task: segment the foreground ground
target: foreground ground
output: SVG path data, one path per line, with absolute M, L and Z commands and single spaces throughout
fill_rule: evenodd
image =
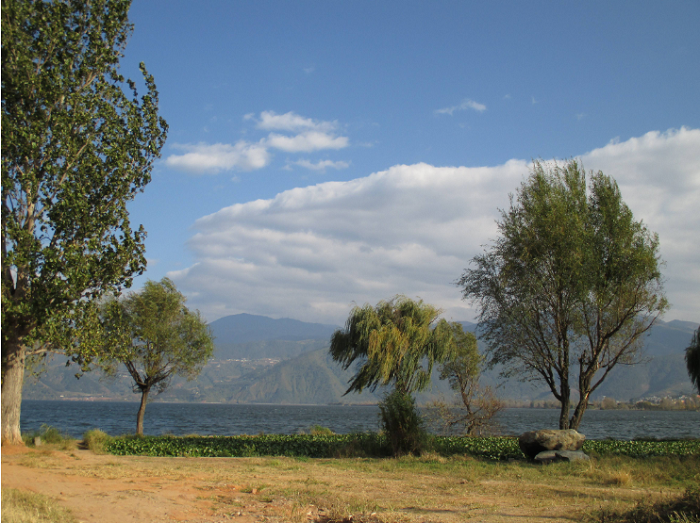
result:
M 309 521 L 454 522 L 470 521 L 496 523 L 588 521 L 600 508 L 626 508 L 638 501 L 660 499 L 680 493 L 689 484 L 700 479 L 697 459 L 683 462 L 676 459 L 636 460 L 615 458 L 578 464 L 533 465 L 525 462 L 495 463 L 463 458 L 445 459 L 435 455 L 418 458 L 385 459 L 199 458 L 156 458 L 98 455 L 86 449 L 47 447 L 2 447 L 2 487 L 43 494 L 70 510 L 76 521 L 108 523 L 145 522 L 305 522 Z

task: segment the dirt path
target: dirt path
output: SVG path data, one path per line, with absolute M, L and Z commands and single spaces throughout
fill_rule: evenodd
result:
M 286 458 L 157 458 L 96 455 L 86 450 L 59 451 L 40 448 L 2 447 L 2 486 L 36 492 L 52 497 L 74 514 L 79 521 L 92 523 L 163 522 L 203 523 L 233 521 L 248 523 L 264 521 L 302 523 L 311 521 L 454 522 L 469 521 L 493 523 L 563 522 L 580 521 L 583 514 L 612 499 L 629 503 L 645 494 L 640 489 L 630 488 L 617 489 L 557 481 L 521 481 L 516 478 L 472 478 L 423 467 L 414 471 L 396 466 L 395 462 L 364 462 L 360 460 L 297 460 Z
M 162 522 L 204 523 L 235 520 L 244 523 L 262 521 L 270 521 L 271 511 L 254 499 L 250 499 L 226 513 L 215 514 L 213 510 L 213 496 L 235 494 L 235 486 L 213 489 L 202 486 L 203 478 L 194 476 L 185 478 L 178 474 L 170 477 L 159 474 L 149 477 L 104 477 L 110 475 L 96 470 L 112 467 L 116 460 L 111 456 L 96 455 L 86 450 L 74 450 L 69 454 L 54 451 L 49 454 L 20 447 L 13 448 L 2 447 L 2 488 L 15 488 L 50 496 L 72 512 L 79 521 L 107 523 Z M 118 458 L 125 461 L 131 458 Z

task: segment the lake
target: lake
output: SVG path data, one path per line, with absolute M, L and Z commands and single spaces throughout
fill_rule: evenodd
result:
M 210 404 L 153 402 L 147 406 L 143 431 L 148 435 L 174 434 L 230 435 L 266 433 L 271 434 L 292 434 L 308 431 L 314 425 L 324 426 L 340 434 L 356 432 L 378 431 L 378 408 L 374 406 L 327 406 Z M 87 430 L 98 428 L 112 435 L 134 433 L 138 403 L 126 402 L 50 401 L 27 401 L 22 401 L 21 432 L 38 430 L 43 423 L 52 426 L 77 439 Z M 606 439 L 671 438 L 700 437 L 700 411 L 647 411 L 589 410 L 585 414 L 579 430 L 589 439 Z M 558 428 L 558 410 L 513 408 L 499 412 L 498 420 L 503 435 L 517 435 L 529 430 Z

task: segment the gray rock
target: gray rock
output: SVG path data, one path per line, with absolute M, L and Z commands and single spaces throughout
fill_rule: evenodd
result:
M 556 450 L 549 450 L 538 453 L 534 458 L 535 461 L 545 464 L 562 461 L 566 462 L 570 462 L 584 460 L 590 460 L 589 456 L 582 451 Z
M 526 432 L 519 437 L 519 445 L 524 454 L 530 459 L 534 459 L 539 453 L 549 450 L 555 450 L 576 451 L 580 450 L 585 440 L 585 436 L 572 429 L 567 430 L 543 430 Z

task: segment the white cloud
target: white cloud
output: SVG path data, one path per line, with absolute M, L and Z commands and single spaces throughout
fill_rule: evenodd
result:
M 257 124 L 257 128 L 265 130 L 292 131 L 290 132 L 310 131 L 328 132 L 334 130 L 337 126 L 337 122 L 319 121 L 303 117 L 293 112 L 278 115 L 273 111 L 263 111 L 260 115 L 260 119 Z
M 325 172 L 327 168 L 330 168 L 338 170 L 345 169 L 350 166 L 349 162 L 341 161 L 322 160 L 314 163 L 306 159 L 302 159 L 291 163 L 307 169 L 321 172 Z
M 251 143 L 244 141 L 239 141 L 234 145 L 218 143 L 211 145 L 201 143 L 193 145 L 189 144 L 178 144 L 173 147 L 186 151 L 183 155 L 171 155 L 165 160 L 167 166 L 197 174 L 215 174 L 223 170 L 237 169 L 242 170 L 253 170 L 262 168 L 268 165 L 270 161 L 270 156 L 265 146 L 259 143 Z
M 473 313 L 454 284 L 475 254 L 496 237 L 498 209 L 508 207 L 508 193 L 515 191 L 528 172 L 528 161 L 514 160 L 495 167 L 435 167 L 427 164 L 401 165 L 351 181 L 323 183 L 282 192 L 274 198 L 233 205 L 196 221 L 196 233 L 189 242 L 197 263 L 187 269 L 169 274 L 190 298 L 190 304 L 200 309 L 209 320 L 240 312 L 342 324 L 353 304 L 375 303 L 399 293 L 419 297 L 444 309 L 449 319 L 473 319 Z M 597 149 L 581 156 L 586 168 L 601 169 L 618 180 L 624 198 L 636 216 L 660 235 L 662 256 L 666 259 L 667 292 L 673 308 L 666 319 L 697 320 L 700 247 L 697 241 L 700 219 L 696 204 L 700 199 L 700 130 L 683 130 L 653 133 Z
M 474 110 L 478 112 L 482 112 L 486 110 L 486 106 L 482 104 L 469 99 L 465 99 L 458 105 L 440 109 L 434 111 L 437 114 L 449 114 L 451 117 L 455 111 L 461 111 L 469 109 Z
M 265 142 L 267 146 L 294 153 L 299 152 L 309 152 L 326 149 L 340 149 L 349 146 L 349 141 L 347 137 L 338 137 L 324 132 L 314 131 L 309 131 L 292 136 L 281 135 L 276 133 L 270 133 Z

